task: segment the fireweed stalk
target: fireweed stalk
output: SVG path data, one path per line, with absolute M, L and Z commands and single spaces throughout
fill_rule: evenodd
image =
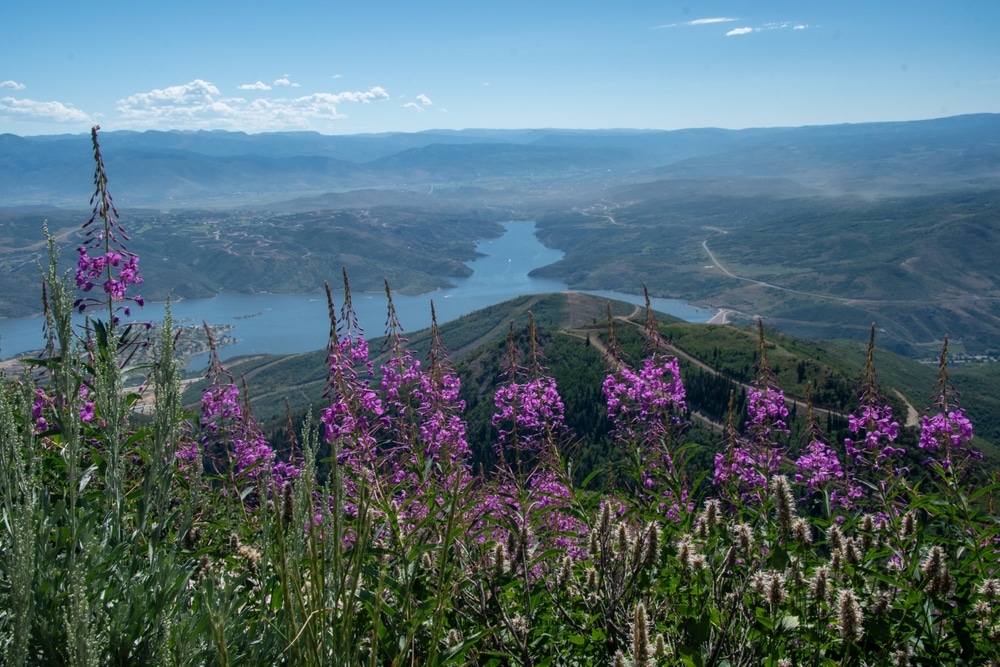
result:
M 384 442 L 380 456 L 386 467 L 384 473 L 399 490 L 394 494 L 401 507 L 408 506 L 407 495 L 417 489 L 427 493 L 437 478 L 445 488 L 466 488 L 471 482 L 471 470 L 468 462 L 470 451 L 465 435 L 465 422 L 459 417 L 466 406 L 459 398 L 460 380 L 449 368 L 446 354 L 438 332 L 435 312 L 432 304 L 431 346 L 426 371 L 405 347 L 406 342 L 397 319 L 387 280 L 386 291 L 388 307 L 386 345 L 391 353 L 388 361 L 382 365 L 381 392 L 380 439 Z M 423 519 L 430 511 L 430 507 L 410 507 L 406 512 L 417 512 L 410 518 Z
M 838 494 L 844 498 L 850 497 L 844 487 L 845 474 L 839 457 L 835 449 L 828 445 L 816 418 L 811 396 L 811 383 L 807 383 L 805 399 L 807 408 L 806 427 L 803 437 L 807 444 L 799 451 L 795 464 L 795 482 L 804 485 L 807 493 L 805 500 L 818 498 L 822 503 L 823 514 L 827 517 L 831 517 L 831 495 Z
M 554 379 L 546 374 L 533 313 L 529 312 L 527 365 L 523 367 L 519 361 L 513 322 L 508 326 L 507 381 L 495 391 L 492 425 L 498 429 L 496 452 L 498 463 L 493 483 L 485 489 L 485 506 L 497 512 L 505 508 L 517 514 L 515 523 L 505 527 L 501 525 L 494 530 L 493 539 L 503 542 L 508 534 L 523 532 L 528 525 L 538 531 L 531 536 L 539 541 L 539 545 L 522 544 L 520 568 L 524 573 L 531 569 L 528 559 L 531 549 L 552 545 L 580 556 L 580 537 L 585 531 L 585 525 L 571 512 L 572 496 L 562 451 L 569 435 L 564 419 L 564 406 Z
M 650 354 L 639 369 L 632 369 L 617 358 L 611 357 L 613 372 L 606 377 L 603 388 L 607 403 L 607 414 L 615 424 L 615 441 L 624 449 L 632 468 L 639 472 L 638 493 L 656 504 L 672 518 L 676 519 L 691 509 L 686 507 L 689 490 L 675 460 L 678 439 L 686 424 L 683 419 L 686 410 L 685 391 L 681 378 L 678 358 L 665 356 L 662 349 L 664 345 L 655 321 L 647 290 L 646 297 L 644 337 Z M 613 336 L 613 323 L 609 310 L 609 336 Z
M 947 368 L 947 353 L 948 337 L 945 336 L 939 362 L 939 375 L 936 387 L 937 393 L 934 402 L 935 414 L 922 416 L 919 447 L 929 455 L 923 465 L 937 468 L 940 475 L 960 480 L 973 460 L 982 460 L 982 453 L 968 447 L 973 434 L 973 426 L 959 405 L 957 393 L 949 379 Z
M 191 441 L 176 453 L 181 462 L 203 465 L 209 474 L 224 481 L 235 497 L 246 497 L 245 489 L 254 486 L 255 481 L 263 475 L 270 486 L 269 495 L 278 495 L 285 484 L 299 475 L 295 461 L 280 461 L 257 425 L 247 405 L 241 395 L 232 376 L 220 362 L 210 330 L 206 324 L 205 329 L 210 348 L 209 365 L 207 373 L 208 385 L 202 396 L 198 424 L 199 439 Z
M 716 454 L 713 482 L 718 486 L 726 486 L 731 494 L 737 495 L 743 499 L 755 499 L 759 504 L 768 494 L 768 480 L 777 473 L 784 454 L 784 449 L 777 440 L 777 436 L 787 436 L 789 432 L 786 422 L 788 414 L 783 391 L 775 385 L 774 376 L 767 359 L 767 349 L 762 321 L 758 319 L 758 342 L 759 354 L 753 387 L 747 391 L 749 420 L 745 424 L 744 438 L 737 438 L 734 429 L 730 428 L 731 435 L 726 452 Z
M 108 188 L 108 181 L 98 140 L 99 126 L 93 126 L 91 133 L 95 164 L 94 180 L 95 190 L 90 202 L 93 207 L 92 217 L 82 226 L 85 231 L 85 243 L 78 248 L 78 260 L 76 272 L 76 287 L 88 295 L 98 283 L 106 294 L 104 298 L 86 296 L 78 298 L 73 305 L 82 313 L 91 306 L 104 304 L 108 310 L 108 323 L 112 328 L 119 323 L 118 315 L 119 309 L 126 317 L 131 315 L 130 306 L 121 304 L 134 303 L 142 308 L 144 301 L 140 295 L 127 295 L 128 288 L 144 283 L 138 268 L 139 257 L 127 249 L 125 242 L 130 239 L 124 228 L 118 221 L 119 215 Z M 99 219 L 101 224 L 95 224 Z
M 868 496 L 868 502 L 875 502 L 880 510 L 896 515 L 899 509 L 889 507 L 895 503 L 902 502 L 898 487 L 908 471 L 900 462 L 905 450 L 893 444 L 899 435 L 901 425 L 893 418 L 891 406 L 886 403 L 876 373 L 874 357 L 875 345 L 875 323 L 871 327 L 865 367 L 860 388 L 858 412 L 848 416 L 848 427 L 853 437 L 845 438 L 847 464 L 847 497 L 839 496 L 834 501 L 845 508 L 864 502 L 864 495 Z

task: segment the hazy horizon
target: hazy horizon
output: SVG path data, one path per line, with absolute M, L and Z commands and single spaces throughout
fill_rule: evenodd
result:
M 26 136 L 81 133 L 98 123 L 106 130 L 224 130 L 256 133 L 301 130 L 335 135 L 470 129 L 743 129 L 915 120 L 1000 111 L 1000 46 L 993 33 L 1000 15 L 1000 4 L 915 2 L 900 7 L 850 1 L 823 5 L 771 0 L 753 4 L 725 1 L 672 6 L 650 2 L 626 2 L 610 7 L 556 1 L 544 5 L 515 1 L 493 6 L 442 1 L 429 8 L 391 0 L 336 8 L 308 3 L 279 8 L 261 2 L 175 3 L 159 6 L 110 1 L 95 9 L 78 3 L 16 4 L 6 11 L 7 36 L 0 44 L 0 132 Z

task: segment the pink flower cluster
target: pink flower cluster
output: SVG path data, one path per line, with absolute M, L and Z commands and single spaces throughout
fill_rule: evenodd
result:
M 340 463 L 350 460 L 357 470 L 371 469 L 377 457 L 374 431 L 383 416 L 383 405 L 378 395 L 361 375 L 359 369 L 367 376 L 371 373 L 372 365 L 368 358 L 368 344 L 362 335 L 344 337 L 330 344 L 330 369 L 327 394 L 332 399 L 330 405 L 322 411 L 320 419 L 324 425 L 326 442 L 341 444 Z
M 224 381 L 225 376 L 215 361 L 213 365 L 214 379 L 202 397 L 200 417 L 202 451 L 208 452 L 209 457 L 224 456 L 229 460 L 216 460 L 213 465 L 216 473 L 231 472 L 238 476 L 245 475 L 250 479 L 257 479 L 262 473 L 270 474 L 276 488 L 281 488 L 286 481 L 298 476 L 298 467 L 293 464 L 277 460 L 276 454 L 250 414 L 244 412 L 237 387 L 232 381 Z M 181 445 L 175 455 L 179 460 L 189 463 L 200 461 L 201 456 L 197 442 L 192 440 Z
M 79 258 L 76 271 L 76 286 L 85 292 L 90 292 L 96 281 L 104 279 L 103 289 L 114 301 L 124 300 L 127 286 L 142 284 L 143 280 L 138 268 L 138 256 L 133 253 L 126 252 L 124 256 L 117 252 L 109 252 L 93 257 L 89 255 L 89 248 L 82 246 L 78 248 Z M 135 296 L 137 303 L 141 306 L 143 302 L 141 297 Z
M 471 476 L 468 466 L 470 451 L 466 438 L 466 425 L 460 414 L 466 405 L 459 398 L 460 381 L 457 376 L 442 369 L 423 371 L 420 363 L 407 353 L 384 366 L 381 385 L 383 410 L 379 421 L 385 445 L 380 464 L 393 483 L 399 485 L 409 482 L 413 488 L 422 488 L 429 480 L 422 478 L 428 464 L 433 464 L 431 469 L 445 474 L 448 488 L 466 484 Z
M 973 438 L 973 426 L 969 419 L 965 417 L 962 409 L 958 408 L 945 413 L 939 412 L 932 416 L 925 415 L 922 421 L 919 447 L 931 453 L 943 452 L 939 461 L 936 457 L 929 458 L 928 463 L 938 461 L 945 470 L 949 470 L 956 461 L 956 457 L 962 454 L 977 459 L 982 457 L 981 452 L 969 449 L 967 445 Z
M 51 429 L 58 430 L 58 426 L 49 422 L 49 418 L 56 405 L 56 400 L 43 389 L 35 388 L 32 403 L 31 419 L 35 422 L 36 433 L 43 433 Z M 95 402 L 86 400 L 90 393 L 85 385 L 80 385 L 78 392 L 81 401 L 79 411 L 79 417 L 82 423 L 92 422 L 95 417 Z
M 643 421 L 658 420 L 677 411 L 683 412 L 686 408 L 685 399 L 685 390 L 681 380 L 678 359 L 674 358 L 664 361 L 657 354 L 645 360 L 641 369 L 636 371 L 628 367 L 623 367 L 616 373 L 606 377 L 603 388 L 607 400 L 608 414 L 615 422 L 618 428 L 622 428 L 627 423 L 636 420 Z
M 777 472 L 776 459 L 768 456 L 762 456 L 758 448 L 735 446 L 725 453 L 717 453 L 714 462 L 713 483 L 717 486 L 729 484 L 739 489 L 745 498 L 766 488 L 768 477 Z
M 936 452 L 940 449 L 950 447 L 956 449 L 961 449 L 963 445 L 971 440 L 973 435 L 973 428 L 971 422 L 964 415 L 962 409 L 956 409 L 945 414 L 940 412 L 931 417 L 924 415 L 919 443 L 919 447 L 930 452 Z
M 887 405 L 881 406 L 873 404 L 862 405 L 863 409 L 860 418 L 852 413 L 849 417 L 848 429 L 852 433 L 864 435 L 860 442 L 850 438 L 844 439 L 848 456 L 855 465 L 865 464 L 867 455 L 875 454 L 875 461 L 867 461 L 875 471 L 887 462 L 905 453 L 903 449 L 895 447 L 891 444 L 899 435 L 899 424 L 892 417 L 892 407 Z
M 824 488 L 827 484 L 844 479 L 844 472 L 836 452 L 824 442 L 814 439 L 802 452 L 796 462 L 796 469 L 795 482 L 804 483 L 809 490 L 818 490 Z
M 526 444 L 537 441 L 541 438 L 564 431 L 564 406 L 553 378 L 543 376 L 525 383 L 509 383 L 498 388 L 494 397 L 494 402 L 499 411 L 492 416 L 492 425 L 498 426 L 505 422 L 514 424 L 512 430 L 499 429 L 500 440 L 505 440 L 516 434 Z
M 757 389 L 750 389 L 747 394 L 748 402 L 747 411 L 750 419 L 746 424 L 751 433 L 756 437 L 768 439 L 772 436 L 772 430 L 778 431 L 786 435 L 789 433 L 786 422 L 789 412 L 785 404 L 783 391 L 767 386 L 764 391 Z

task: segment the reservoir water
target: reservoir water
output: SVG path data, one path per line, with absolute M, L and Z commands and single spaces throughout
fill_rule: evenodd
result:
M 405 331 L 417 331 L 431 325 L 430 304 L 433 299 L 439 325 L 474 311 L 521 295 L 565 291 L 568 286 L 558 281 L 530 277 L 530 271 L 558 261 L 564 253 L 545 247 L 536 239 L 534 222 L 509 222 L 502 237 L 480 241 L 476 249 L 482 256 L 467 264 L 474 271 L 469 278 L 453 279 L 454 287 L 416 296 L 393 294 L 393 300 L 399 321 Z M 171 307 L 175 324 L 200 324 L 203 320 L 213 325 L 231 325 L 236 328 L 228 333 L 238 341 L 219 350 L 222 359 L 248 354 L 305 352 L 326 347 L 329 327 L 325 294 L 291 295 L 222 293 L 213 298 L 174 302 Z M 41 347 L 43 317 L 0 319 L 0 355 L 4 358 Z M 378 337 L 384 333 L 387 306 L 384 293 L 360 293 L 351 291 L 360 324 L 368 337 Z M 653 308 L 691 322 L 706 322 L 715 312 L 672 299 L 651 299 Z M 135 319 L 162 321 L 165 305 L 148 303 Z M 603 297 L 642 305 L 644 297 L 613 292 L 587 292 Z M 337 275 L 330 278 L 336 307 L 342 304 L 342 292 L 337 290 Z M 201 368 L 205 362 L 203 357 L 191 360 L 191 368 Z

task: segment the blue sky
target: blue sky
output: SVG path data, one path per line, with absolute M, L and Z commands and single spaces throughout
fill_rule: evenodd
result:
M 7 2 L 0 31 L 0 131 L 23 135 L 85 132 L 95 123 L 105 129 L 219 129 L 248 131 L 315 130 L 329 135 L 441 128 L 610 128 L 765 127 L 929 118 L 1000 110 L 1000 1 L 836 1 L 652 2 L 563 0 L 430 2 L 368 0 L 364 2 L 148 1 Z

